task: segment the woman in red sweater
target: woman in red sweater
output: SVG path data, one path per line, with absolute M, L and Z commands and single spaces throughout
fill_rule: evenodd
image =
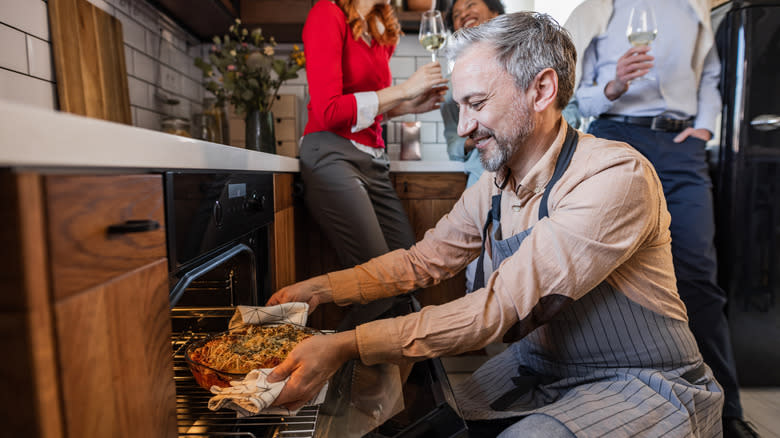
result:
M 446 89 L 439 63 L 431 63 L 421 67 L 406 81 L 393 86 L 389 63 L 400 35 L 398 22 L 391 7 L 384 0 L 319 0 L 309 13 L 303 31 L 310 99 L 308 106 L 308 118 L 300 153 L 300 163 L 307 207 L 336 251 L 339 263 L 344 267 L 351 267 L 394 249 L 407 248 L 414 244 L 415 237 L 407 216 L 389 178 L 389 162 L 382 137 L 380 124 L 384 119 L 404 114 L 430 111 L 438 108 Z

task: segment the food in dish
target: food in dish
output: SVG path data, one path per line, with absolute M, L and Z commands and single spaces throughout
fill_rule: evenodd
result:
M 316 330 L 292 324 L 284 324 L 271 326 L 249 325 L 240 332 L 224 333 L 191 343 L 187 348 L 185 354 L 189 367 L 199 384 L 207 390 L 213 385 L 228 387 L 231 380 L 241 379 L 248 372 L 257 368 L 272 368 L 281 363 L 298 343 L 316 334 Z

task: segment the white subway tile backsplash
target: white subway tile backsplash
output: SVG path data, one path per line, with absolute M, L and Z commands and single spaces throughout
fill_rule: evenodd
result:
M 129 46 L 125 44 L 124 46 L 125 56 L 126 72 L 130 75 L 134 74 L 133 49 Z
M 437 124 L 437 142 L 440 143 L 447 143 L 446 137 L 444 131 L 444 123 L 442 122 Z
M 47 3 L 42 0 L 2 0 L 0 3 L 0 22 L 7 24 L 24 32 L 38 37 L 49 42 L 50 37 L 48 23 L 48 16 Z
M 194 64 L 194 57 L 207 53 L 208 44 L 200 44 L 191 36 L 154 8 L 150 2 L 143 0 L 88 0 L 94 5 L 116 17 L 122 22 L 125 56 L 133 120 L 136 126 L 159 130 L 161 118 L 165 115 L 174 115 L 189 119 L 193 112 L 199 112 L 205 90 L 202 83 L 202 73 Z M 0 0 L 0 98 L 51 108 L 56 107 L 56 87 L 49 41 L 47 1 L 43 0 Z M 296 82 L 295 94 L 306 97 L 306 81 L 304 73 Z M 179 105 L 165 105 L 156 95 L 164 94 L 179 101 Z M 159 50 L 163 34 L 165 51 Z M 160 75 L 161 61 L 164 74 Z
M 135 108 L 136 119 L 134 120 L 134 124 L 139 127 L 155 130 L 161 130 L 161 116 L 157 113 L 141 108 Z
M 146 108 L 151 108 L 153 104 L 153 94 L 149 84 L 134 77 L 128 77 L 128 82 L 130 102 L 134 105 Z
M 416 120 L 430 122 L 441 122 L 442 120 L 441 114 L 439 110 L 435 110 L 422 113 L 416 114 Z
M 432 62 L 430 55 L 431 54 L 428 54 L 424 56 L 419 56 L 415 57 L 416 68 L 419 69 L 419 68 Z
M 121 12 L 117 12 L 115 16 L 122 22 L 123 36 L 124 42 L 137 50 L 142 52 L 146 51 L 146 42 L 145 29 L 129 16 Z
M 404 115 L 395 117 L 391 119 L 394 122 L 400 122 L 415 121 L 415 119 L 414 114 L 406 114 Z
M 136 23 L 151 31 L 156 33 L 160 31 L 160 26 L 158 22 L 158 15 L 147 3 L 140 1 L 136 1 L 132 3 L 131 13 L 130 15 Z M 173 41 L 173 37 L 171 34 L 170 40 Z
M 38 78 L 53 82 L 54 76 L 51 53 L 51 47 L 49 43 L 32 36 L 26 35 L 27 54 L 29 70 L 29 74 Z
M 133 0 L 109 0 L 111 4 L 112 4 L 117 8 L 123 12 L 128 15 L 130 15 L 131 11 L 131 4 Z
M 0 69 L 0 99 L 26 104 L 48 109 L 55 109 L 55 101 L 56 89 L 55 84 L 50 82 L 6 70 Z
M 395 78 L 408 78 L 416 71 L 416 67 L 414 58 L 410 57 L 401 57 L 395 56 L 391 58 L 389 63 L 392 75 Z
M 299 110 L 307 97 L 305 87 L 302 85 L 291 85 L 288 81 L 279 88 L 279 95 L 296 95 L 298 98 L 298 102 Z
M 160 81 L 158 85 L 163 89 L 168 92 L 179 95 L 182 94 L 182 86 L 183 76 L 178 72 L 164 65 L 160 65 Z
M 425 144 L 421 151 L 422 159 L 428 161 L 449 161 L 449 156 L 447 155 L 446 144 L 440 144 Z
M 157 82 L 157 67 L 159 64 L 155 62 L 152 58 L 138 51 L 133 51 L 133 75 L 148 82 L 155 83 Z
M 400 137 L 399 133 L 400 129 L 400 123 L 393 122 L 389 122 L 383 127 L 387 134 L 387 143 L 396 143 L 400 142 Z
M 298 77 L 287 81 L 286 80 L 285 85 L 306 85 L 308 84 L 307 79 L 307 77 L 305 69 L 297 71 Z
M 182 94 L 188 99 L 195 102 L 202 102 L 203 98 L 204 87 L 201 82 L 195 81 L 189 78 L 182 77 Z
M 420 43 L 416 34 L 408 34 L 401 37 L 394 53 L 395 56 L 418 56 L 427 53 Z
M 7 26 L 0 24 L 0 59 L 0 67 L 23 73 L 28 73 L 27 51 L 25 41 L 26 35 L 22 32 Z
M 394 161 L 398 161 L 400 158 L 400 144 L 396 143 L 392 143 L 394 144 L 388 144 L 386 145 L 386 149 L 388 156 L 389 160 Z
M 430 122 L 421 123 L 420 135 L 420 139 L 423 144 L 435 143 L 437 139 L 437 135 L 436 130 L 437 124 Z
M 167 64 L 168 60 L 163 58 L 163 54 L 161 48 L 161 38 L 158 33 L 150 32 L 145 32 L 145 53 L 152 55 L 156 59 Z

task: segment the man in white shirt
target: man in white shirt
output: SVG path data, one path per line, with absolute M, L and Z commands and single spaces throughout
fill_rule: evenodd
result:
M 630 12 L 642 0 L 586 0 L 572 14 L 565 26 L 571 33 L 581 61 L 578 66 L 575 96 L 582 115 L 596 117 L 588 131 L 598 137 L 627 142 L 647 157 L 654 165 L 662 182 L 671 216 L 672 247 L 678 291 L 688 310 L 690 325 L 706 363 L 711 367 L 726 396 L 723 414 L 724 436 L 754 436 L 754 432 L 743 420 L 728 325 L 724 310 L 727 295 L 716 283 L 716 259 L 714 243 L 714 222 L 711 187 L 705 152 L 705 144 L 713 135 L 716 117 L 722 106 L 718 88 L 720 68 L 710 23 L 709 0 L 658 0 L 642 2 L 655 10 L 658 32 L 651 45 L 632 47 L 626 36 Z

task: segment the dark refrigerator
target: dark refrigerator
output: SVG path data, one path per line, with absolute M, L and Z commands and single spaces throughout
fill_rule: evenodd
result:
M 729 296 L 727 309 L 740 384 L 744 386 L 780 386 L 780 265 L 780 0 L 768 1 L 737 1 L 729 2 L 713 10 L 713 25 L 722 66 L 721 90 L 724 103 L 719 147 L 712 153 L 719 264 L 719 282 Z

